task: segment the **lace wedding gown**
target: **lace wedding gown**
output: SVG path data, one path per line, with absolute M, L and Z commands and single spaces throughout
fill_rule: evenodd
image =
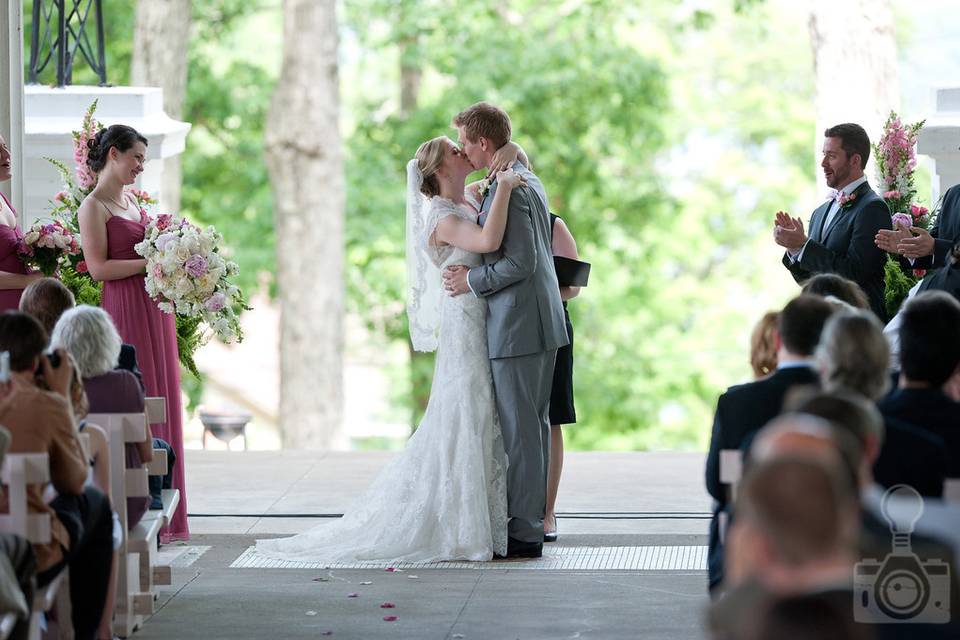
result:
M 493 553 L 507 554 L 506 459 L 494 400 L 486 340 L 486 301 L 469 294 L 452 297 L 444 295 L 441 304 L 440 329 L 433 383 L 424 419 L 401 453 L 392 459 L 362 496 L 349 506 L 343 517 L 287 539 L 257 540 L 257 553 L 271 558 L 296 561 L 345 561 L 424 562 L 447 560 L 489 561 Z M 441 218 L 452 214 L 473 221 L 476 215 L 468 208 L 437 197 L 432 200 L 420 242 L 425 243 Z M 480 265 L 480 256 L 450 246 L 426 248 L 432 262 L 440 268 L 453 264 Z M 439 281 L 427 286 L 442 286 Z

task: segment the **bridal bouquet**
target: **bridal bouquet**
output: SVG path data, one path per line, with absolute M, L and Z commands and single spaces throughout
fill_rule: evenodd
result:
M 240 289 L 228 280 L 239 272 L 237 264 L 224 258 L 220 251 L 222 237 L 212 226 L 202 229 L 174 216 L 164 214 L 150 220 L 146 228 L 144 240 L 134 247 L 137 253 L 147 259 L 145 286 L 147 293 L 158 302 L 158 308 L 167 313 L 176 313 L 178 317 L 204 324 L 219 338 L 225 342 L 243 340 L 237 310 L 245 308 Z
M 23 262 L 30 266 L 35 267 L 48 277 L 56 273 L 61 266 L 65 264 L 68 256 L 80 254 L 78 236 L 73 233 L 59 220 L 46 223 L 39 221 L 35 222 L 27 232 L 18 240 L 17 251 Z

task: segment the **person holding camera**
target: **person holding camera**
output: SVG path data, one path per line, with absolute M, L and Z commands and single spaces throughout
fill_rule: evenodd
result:
M 51 481 L 58 494 L 48 505 L 43 499 L 43 487 L 31 486 L 28 490 L 28 508 L 32 513 L 51 514 L 51 543 L 34 545 L 38 569 L 38 586 L 44 586 L 66 567 L 70 567 L 70 590 L 74 629 L 78 640 L 95 638 L 106 598 L 110 576 L 113 545 L 111 508 L 107 497 L 97 489 L 85 486 L 88 467 L 78 435 L 71 405 L 70 387 L 74 371 L 66 352 L 60 349 L 46 355 L 47 335 L 37 320 L 23 313 L 8 311 L 0 315 L 0 350 L 9 353 L 9 381 L 0 387 L 0 421 L 11 433 L 10 453 L 48 453 Z M 10 512 L 7 497 L 0 498 L 0 513 Z

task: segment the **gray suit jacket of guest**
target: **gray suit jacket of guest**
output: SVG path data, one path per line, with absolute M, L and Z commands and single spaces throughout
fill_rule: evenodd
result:
M 527 180 L 527 185 L 514 189 L 511 195 L 505 233 L 500 249 L 483 255 L 483 265 L 470 269 L 468 276 L 470 287 L 476 296 L 486 298 L 488 303 L 487 318 L 488 351 L 490 359 L 522 356 L 556 349 L 569 343 L 553 260 L 551 227 L 546 194 L 539 178 L 518 162 L 513 169 Z M 481 206 L 480 224 L 484 223 L 498 186 L 494 180 Z

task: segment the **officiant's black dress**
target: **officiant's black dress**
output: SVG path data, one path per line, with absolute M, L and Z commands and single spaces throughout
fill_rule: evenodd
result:
M 563 307 L 567 332 L 570 341 L 568 345 L 560 348 L 557 352 L 553 378 L 549 415 L 551 425 L 564 425 L 576 423 L 573 387 L 573 344 L 574 338 L 573 329 L 567 306 L 567 301 L 563 301 Z M 558 216 L 551 213 L 551 231 Z

